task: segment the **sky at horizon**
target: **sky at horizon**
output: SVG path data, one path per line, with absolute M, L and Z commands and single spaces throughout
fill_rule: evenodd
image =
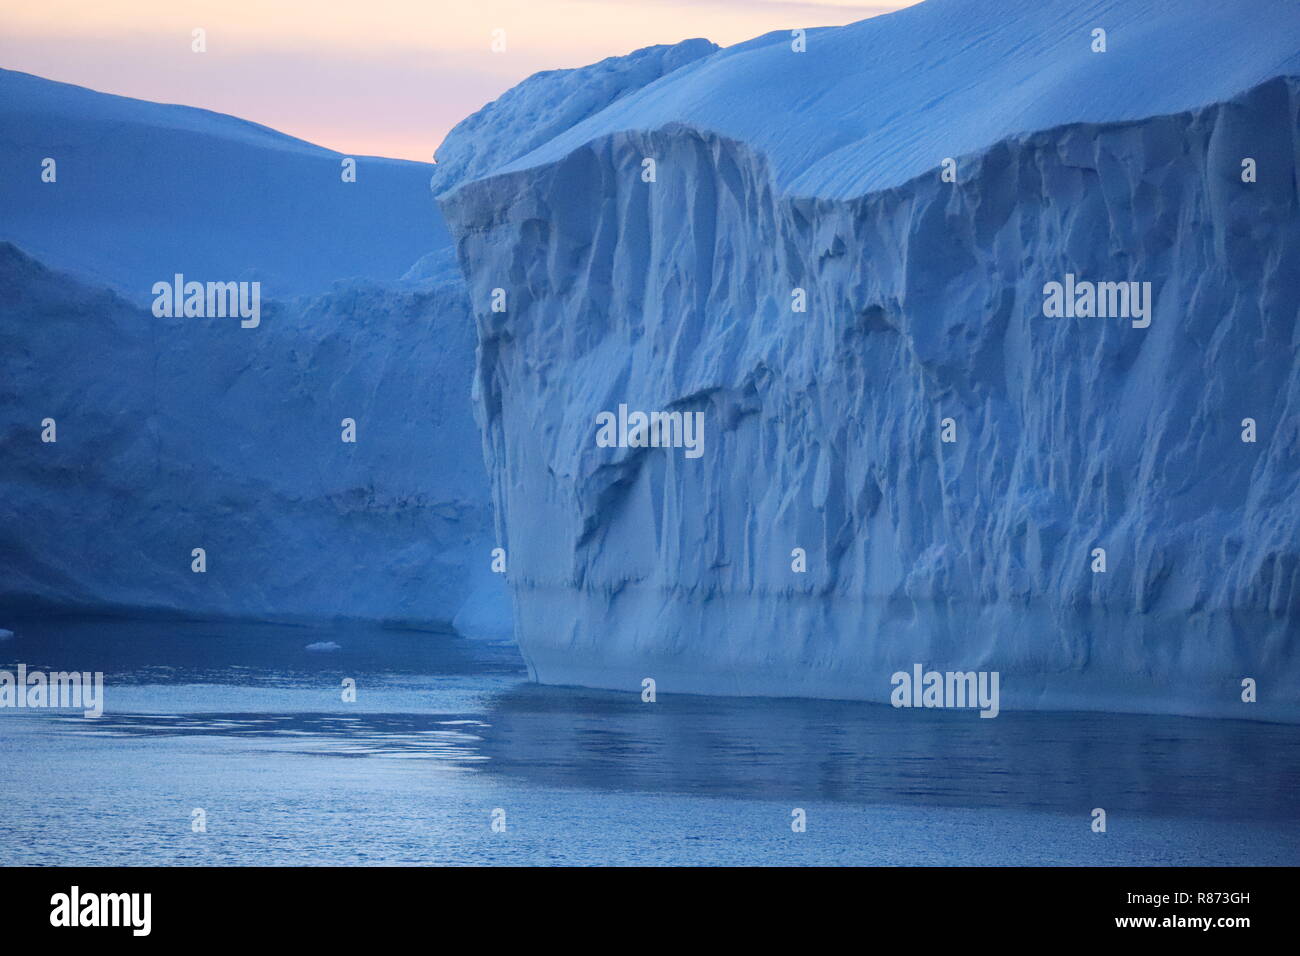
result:
M 450 127 L 535 71 L 575 67 L 651 45 L 702 36 L 725 46 L 774 30 L 845 24 L 908 6 L 915 1 L 859 2 L 852 0 L 462 0 L 456 2 L 397 0 L 316 4 L 306 0 L 128 0 L 111 6 L 90 0 L 0 0 L 0 66 L 109 93 L 209 109 L 241 117 L 341 152 L 428 161 Z M 206 31 L 206 53 L 192 52 L 192 30 Z M 496 30 L 504 30 L 505 51 L 492 51 Z

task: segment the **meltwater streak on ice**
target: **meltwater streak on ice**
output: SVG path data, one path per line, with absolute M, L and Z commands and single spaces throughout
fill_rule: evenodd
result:
M 1016 2 L 1009 5 L 934 0 L 896 14 L 811 34 L 801 55 L 783 32 L 688 62 L 503 167 L 440 195 L 478 319 L 477 403 L 524 658 L 539 681 L 629 689 L 654 676 L 661 691 L 888 699 L 890 673 L 919 661 L 938 670 L 999 670 L 1004 708 L 1148 711 L 1261 719 L 1300 720 L 1300 422 L 1295 320 L 1300 291 L 1300 224 L 1295 193 L 1300 11 L 1294 4 Z M 656 449 L 597 447 L 591 416 L 618 405 L 705 413 L 710 453 L 690 463 Z M 1045 317 L 1043 286 L 1070 274 L 1100 281 L 1151 282 L 1150 321 Z M 1243 419 L 1268 424 L 1255 444 L 1240 441 Z M 509 286 L 505 313 L 487 310 L 493 288 Z M 791 549 L 807 551 L 808 573 L 791 573 Z M 1242 703 L 1242 679 L 1258 681 L 1259 703 Z M 1108 52 L 1091 52 L 1093 28 L 1108 30 Z M 1244 183 L 1243 156 L 1270 173 Z M 957 158 L 957 182 L 939 177 L 945 157 Z M 1106 573 L 1089 568 L 1096 547 L 1108 552 Z M 806 290 L 807 313 L 791 312 L 793 290 Z M 943 420 L 956 423 L 956 442 L 940 442 Z M 656 181 L 642 179 L 645 158 L 656 159 Z

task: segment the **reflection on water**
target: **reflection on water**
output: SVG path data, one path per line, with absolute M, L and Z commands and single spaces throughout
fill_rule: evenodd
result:
M 460 771 L 533 785 L 610 792 L 650 792 L 780 800 L 821 800 L 863 804 L 1019 809 L 1078 814 L 1094 807 L 1172 817 L 1284 821 L 1300 819 L 1300 735 L 1294 726 L 1134 715 L 1013 713 L 987 721 L 972 711 L 917 710 L 844 702 L 660 696 L 655 704 L 642 703 L 637 689 L 624 694 L 527 685 L 514 648 L 481 645 L 450 636 L 372 630 L 336 637 L 343 649 L 327 656 L 304 651 L 321 633 L 295 628 L 90 622 L 36 626 L 0 651 L 9 659 L 52 668 L 103 669 L 108 673 L 108 711 L 99 721 L 49 713 L 39 718 L 57 738 L 221 738 L 259 755 L 425 760 L 431 772 Z M 208 708 L 194 684 L 236 688 L 218 699 L 238 707 Z M 336 692 L 340 675 L 353 676 L 362 690 L 357 704 L 342 704 Z M 250 695 L 271 689 L 277 710 Z
M 258 742 L 261 751 L 307 755 L 353 757 L 377 757 L 433 760 L 445 765 L 444 769 L 458 769 L 490 759 L 481 749 L 482 737 L 477 734 L 489 726 L 479 720 L 438 718 L 425 715 L 383 713 L 358 716 L 300 713 L 290 714 L 204 713 L 168 715 L 156 714 L 107 715 L 91 722 L 77 717 L 59 717 L 61 734 L 73 736 L 161 737 L 214 736 Z
M 644 705 L 636 694 L 616 695 L 524 685 L 494 698 L 482 746 L 492 772 L 516 774 L 553 784 L 795 799 L 807 795 L 836 801 L 1035 809 L 1074 813 L 1082 805 L 1162 814 L 1236 818 L 1300 819 L 1300 735 L 1293 726 L 1153 716 L 1003 712 L 997 719 L 981 719 L 972 711 L 905 709 L 849 702 L 675 697 Z

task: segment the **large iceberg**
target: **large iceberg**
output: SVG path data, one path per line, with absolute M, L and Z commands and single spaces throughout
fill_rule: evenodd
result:
M 1282 0 L 1241 7 L 1210 1 L 934 0 L 844 28 L 781 32 L 692 59 L 514 157 L 491 150 L 527 130 L 527 110 L 468 157 L 496 157 L 436 182 L 478 325 L 475 396 L 522 652 L 536 680 L 634 690 L 653 677 L 659 691 L 890 699 L 892 673 L 914 668 L 1000 672 L 1002 707 L 1103 709 L 1300 720 L 1300 376 L 1298 372 L 1300 9 Z M 704 415 L 703 454 L 656 446 L 621 421 L 634 410 Z M 1072 293 L 1102 282 L 1138 284 L 1109 287 L 1111 316 L 1079 316 Z M 604 414 L 618 416 L 618 442 L 597 441 Z M 1055 308 L 1051 283 L 1071 288 L 1070 309 Z

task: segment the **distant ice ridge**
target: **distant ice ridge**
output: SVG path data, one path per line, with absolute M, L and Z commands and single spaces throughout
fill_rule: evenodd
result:
M 396 280 L 419 256 L 448 241 L 439 216 L 421 203 L 431 164 L 357 156 L 355 182 L 342 180 L 344 155 L 237 118 L 207 111 L 110 95 L 13 71 L 0 70 L 0 182 L 5 183 L 0 235 L 50 267 L 70 271 L 96 284 L 109 286 L 134 302 L 148 301 L 150 285 L 179 272 L 203 281 L 261 281 L 265 295 L 278 298 L 326 291 L 336 279 Z M 53 183 L 43 180 L 45 159 L 53 160 Z
M 1300 13 L 1293 4 L 1015 2 L 931 1 L 896 14 L 808 35 L 808 53 L 794 53 L 784 31 L 686 64 L 490 174 L 480 171 L 441 197 L 478 322 L 476 399 L 516 611 L 516 638 L 537 680 L 636 690 L 651 676 L 660 691 L 889 699 L 891 673 L 912 668 L 1001 672 L 1002 708 L 1075 708 L 1300 720 L 1300 341 L 1300 197 L 1296 196 Z M 595 416 L 620 407 L 705 412 L 707 454 L 691 461 L 672 449 L 597 446 Z M 1118 319 L 1045 317 L 1043 285 L 1066 277 L 1152 283 L 1155 304 L 1149 329 Z M 1107 53 L 1090 52 L 1093 28 L 1107 29 Z M 1242 702 L 1244 679 L 1258 682 L 1258 704 Z M 1245 157 L 1257 160 L 1258 182 L 1241 181 Z M 1258 442 L 1241 441 L 1245 418 L 1258 422 Z M 942 181 L 941 160 L 952 157 L 958 181 Z M 807 572 L 792 571 L 793 549 L 806 550 Z M 494 289 L 506 290 L 507 311 L 491 311 Z M 795 289 L 805 290 L 807 312 L 791 311 Z M 1106 571 L 1094 573 L 1095 548 L 1106 549 Z M 655 182 L 643 181 L 645 158 L 655 159 Z

